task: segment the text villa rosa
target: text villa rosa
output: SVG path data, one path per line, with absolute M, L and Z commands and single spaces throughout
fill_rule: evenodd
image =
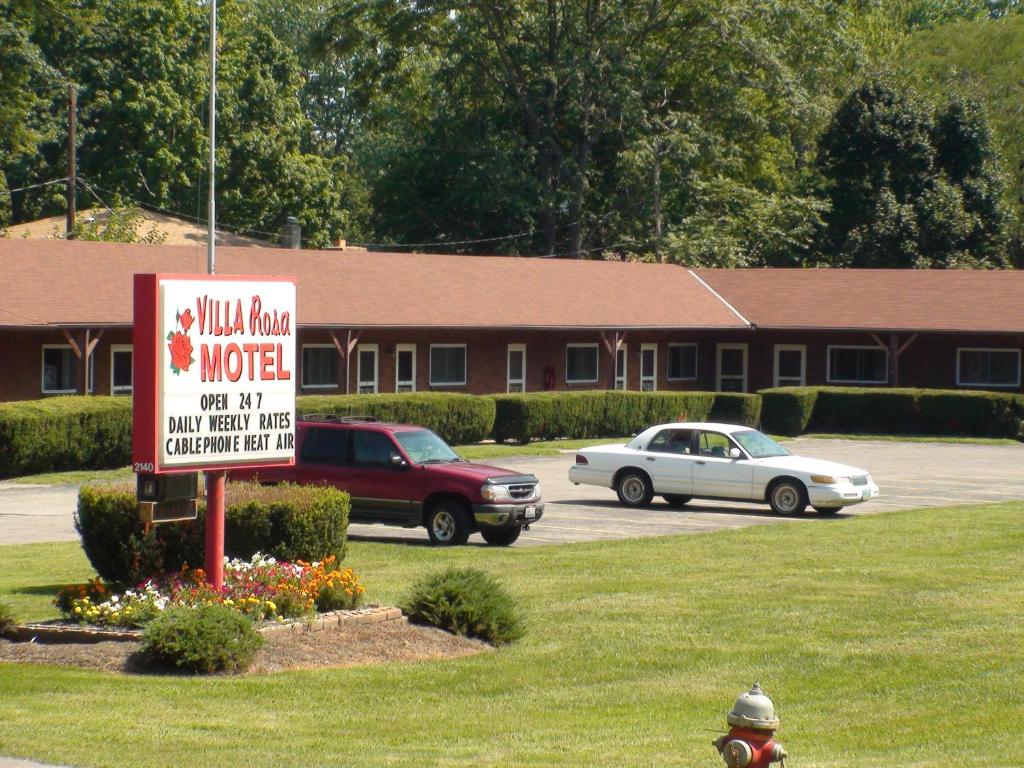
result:
M 237 381 L 244 377 L 249 381 L 291 380 L 292 376 L 282 355 L 282 344 L 277 341 L 228 343 L 205 341 L 204 337 L 226 337 L 246 335 L 247 328 L 250 337 L 270 339 L 291 335 L 290 314 L 287 310 L 279 312 L 277 308 L 265 311 L 260 295 L 252 296 L 247 314 L 244 310 L 242 300 L 222 301 L 205 295 L 197 299 L 196 305 L 200 342 L 199 349 L 200 377 L 202 381 Z

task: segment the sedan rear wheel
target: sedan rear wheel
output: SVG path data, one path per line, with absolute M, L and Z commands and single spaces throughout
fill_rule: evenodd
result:
M 653 498 L 653 491 L 649 477 L 641 471 L 634 470 L 623 473 L 619 478 L 616 489 L 620 503 L 630 507 L 640 507 L 647 506 Z
M 785 479 L 777 482 L 771 487 L 768 496 L 768 500 L 773 511 L 778 514 L 787 515 L 798 515 L 804 512 L 808 503 L 805 487 L 798 481 Z

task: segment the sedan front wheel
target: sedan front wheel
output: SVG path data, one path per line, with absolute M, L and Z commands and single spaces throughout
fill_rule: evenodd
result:
M 775 514 L 790 515 L 798 515 L 803 513 L 808 503 L 806 491 L 801 482 L 794 480 L 781 480 L 774 484 L 769 492 L 768 499 L 770 505 Z

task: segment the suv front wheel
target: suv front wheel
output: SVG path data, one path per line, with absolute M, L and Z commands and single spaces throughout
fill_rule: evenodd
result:
M 427 528 L 430 539 L 436 545 L 444 546 L 465 544 L 470 534 L 470 528 L 469 517 L 463 505 L 456 500 L 446 499 L 433 503 L 427 519 Z

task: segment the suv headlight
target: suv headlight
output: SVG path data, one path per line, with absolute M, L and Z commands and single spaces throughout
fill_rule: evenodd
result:
M 507 486 L 500 485 L 484 484 L 480 490 L 481 495 L 487 502 L 496 502 L 511 501 L 511 495 Z
M 535 484 L 532 498 L 535 500 L 541 500 L 541 487 L 539 482 Z
M 850 478 L 841 476 L 811 475 L 811 481 L 820 484 L 831 485 L 850 484 Z

